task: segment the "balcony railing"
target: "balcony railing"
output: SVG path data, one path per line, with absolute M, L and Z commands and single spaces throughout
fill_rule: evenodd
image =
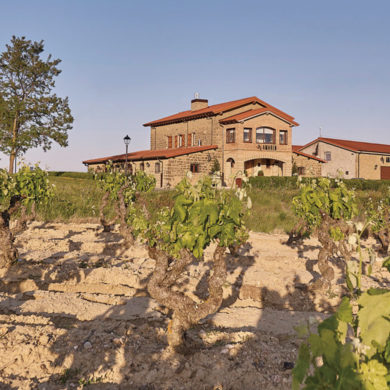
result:
M 258 144 L 257 147 L 259 150 L 268 151 L 276 151 L 277 149 L 277 145 L 273 144 Z

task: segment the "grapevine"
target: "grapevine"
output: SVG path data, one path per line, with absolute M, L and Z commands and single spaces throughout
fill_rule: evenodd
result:
M 210 177 L 205 177 L 193 187 L 187 179 L 183 179 L 176 187 L 173 209 L 164 208 L 155 216 L 150 216 L 145 205 L 138 207 L 134 206 L 129 214 L 128 222 L 132 227 L 134 234 L 146 243 L 149 248 L 149 254 L 156 262 L 155 269 L 148 285 L 149 294 L 162 305 L 174 311 L 168 329 L 168 342 L 170 347 L 180 351 L 183 347 L 183 333 L 201 319 L 216 311 L 221 305 L 223 292 L 222 287 L 226 280 L 225 252 L 227 247 L 240 245 L 247 240 L 248 234 L 243 222 L 243 218 L 246 208 L 243 202 L 245 195 L 242 189 L 235 194 L 225 191 L 219 191 L 213 186 Z M 203 260 L 204 250 L 213 243 L 216 245 L 213 256 L 213 271 L 208 281 L 209 293 L 207 300 L 198 302 L 186 295 L 177 291 L 177 282 L 185 270 L 196 259 Z
M 312 288 L 322 288 L 329 287 L 334 277 L 334 270 L 329 264 L 329 258 L 338 253 L 342 256 L 347 264 L 351 259 L 351 255 L 348 243 L 349 236 L 351 232 L 351 221 L 358 213 L 354 190 L 348 190 L 343 182 L 336 180 L 334 189 L 331 186 L 331 181 L 325 177 L 317 180 L 313 179 L 312 181 L 301 184 L 300 194 L 293 199 L 293 206 L 296 214 L 305 224 L 304 230 L 309 234 L 314 231 L 317 231 L 318 239 L 322 246 L 318 255 L 318 265 L 322 278 L 317 280 Z
M 17 174 L 11 175 L 5 170 L 0 170 L 0 267 L 8 267 L 18 258 L 18 252 L 14 245 L 15 236 L 26 229 L 28 222 L 35 218 L 35 206 L 46 203 L 53 195 L 52 187 L 49 182 L 47 173 L 36 166 L 32 170 L 29 166 L 24 166 L 19 169 Z M 20 216 L 16 218 L 16 223 L 11 230 L 10 223 L 11 217 L 16 216 L 20 210 Z

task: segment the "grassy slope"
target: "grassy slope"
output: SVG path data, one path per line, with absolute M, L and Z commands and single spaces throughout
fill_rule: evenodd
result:
M 51 176 L 50 180 L 55 186 L 55 195 L 48 206 L 39 210 L 39 218 L 46 221 L 98 222 L 100 200 L 103 194 L 94 181 L 88 178 L 75 178 L 60 176 Z M 246 222 L 249 229 L 260 232 L 289 232 L 297 221 L 291 206 L 292 198 L 298 193 L 298 189 L 278 187 L 263 189 L 254 188 L 250 191 L 253 207 Z M 153 199 L 151 212 L 164 206 L 172 204 L 172 191 L 156 191 L 144 196 Z M 381 190 L 361 191 L 357 190 L 357 194 L 360 208 L 363 212 L 368 197 L 379 198 L 383 195 Z M 113 213 L 112 206 L 108 206 L 106 211 L 110 217 Z

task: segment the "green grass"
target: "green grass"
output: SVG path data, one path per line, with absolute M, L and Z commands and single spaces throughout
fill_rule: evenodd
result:
M 269 233 L 274 232 L 287 232 L 291 230 L 296 223 L 297 219 L 293 212 L 291 205 L 293 197 L 298 193 L 298 190 L 286 189 L 253 189 L 248 193 L 252 200 L 252 209 L 250 210 L 250 214 L 246 219 L 246 226 L 253 231 Z
M 99 211 L 99 207 L 103 193 L 94 180 L 89 179 L 71 178 L 64 176 L 50 176 L 49 179 L 54 186 L 54 196 L 47 205 L 39 208 L 38 213 L 39 218 L 45 221 L 98 221 Z M 107 210 L 110 216 L 113 214 L 113 210 L 108 207 Z
M 74 222 L 99 222 L 99 208 L 103 193 L 94 180 L 86 178 L 75 178 L 62 175 L 58 176 L 50 175 L 50 182 L 55 185 L 55 193 L 54 197 L 47 206 L 38 208 L 38 218 L 43 221 Z M 286 187 L 281 186 L 281 181 L 275 181 L 274 183 L 268 182 L 268 187 L 251 189 L 249 193 L 253 206 L 248 217 L 246 217 L 246 226 L 253 231 L 270 233 L 275 232 L 290 232 L 298 220 L 292 211 L 292 198 L 298 194 L 298 188 L 292 186 L 290 181 Z M 165 206 L 173 206 L 173 190 L 160 190 L 141 195 L 143 200 L 147 203 L 151 214 Z M 369 198 L 380 199 L 383 195 L 385 186 L 375 190 L 357 190 L 357 198 L 360 210 L 364 212 Z M 109 218 L 114 215 L 114 206 L 110 205 L 105 209 Z

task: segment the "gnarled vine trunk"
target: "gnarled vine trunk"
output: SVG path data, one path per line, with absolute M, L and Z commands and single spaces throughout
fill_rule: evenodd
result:
M 329 264 L 329 259 L 339 252 L 347 263 L 351 258 L 350 252 L 348 249 L 346 239 L 336 242 L 332 238 L 330 232 L 331 228 L 339 228 L 346 238 L 348 237 L 349 227 L 343 220 L 335 220 L 324 213 L 322 222 L 318 230 L 318 239 L 322 246 L 319 252 L 317 264 L 322 278 L 318 279 L 313 285 L 313 289 L 321 289 L 330 288 L 332 280 L 334 279 L 334 270 Z
M 0 267 L 5 268 L 9 267 L 18 257 L 18 252 L 14 245 L 14 236 L 11 231 L 10 226 L 10 219 L 12 214 L 18 211 L 21 206 L 20 197 L 15 196 L 11 198 L 10 203 L 8 208 L 0 213 Z
M 183 342 L 183 336 L 186 330 L 203 318 L 217 311 L 221 304 L 223 299 L 223 286 L 227 276 L 225 258 L 226 247 L 217 246 L 214 252 L 213 259 L 213 267 L 211 275 L 208 280 L 209 290 L 208 299 L 200 304 L 196 302 L 184 294 L 173 289 L 176 282 L 183 272 L 186 267 L 192 262 L 193 258 L 192 254 L 187 250 L 181 250 L 179 258 L 173 260 L 164 252 L 156 248 L 149 248 L 149 254 L 156 262 L 155 269 L 148 284 L 148 290 L 151 296 L 160 304 L 174 311 L 168 328 L 167 337 L 169 346 L 179 352 L 185 349 Z
M 119 218 L 120 225 L 119 230 L 124 240 L 124 247 L 127 249 L 131 247 L 134 243 L 134 236 L 131 229 L 126 221 L 127 210 L 124 198 L 123 191 L 129 186 L 125 185 L 119 190 L 118 195 L 118 201 L 116 205 L 116 211 Z
M 107 220 L 104 214 L 104 210 L 108 203 L 110 192 L 107 191 L 103 196 L 102 199 L 100 206 L 100 212 L 99 217 L 100 215 L 100 221 L 103 227 L 103 232 L 111 232 L 115 223 L 117 219 L 117 216 L 112 219 L 113 220 L 107 221 Z

